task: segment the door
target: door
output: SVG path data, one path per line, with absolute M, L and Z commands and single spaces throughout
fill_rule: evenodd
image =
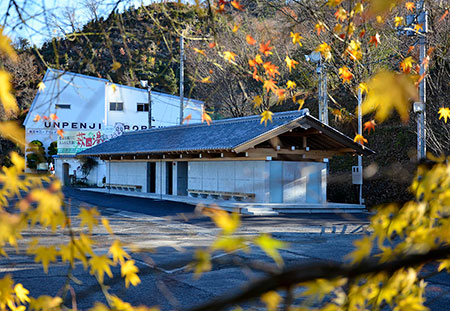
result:
M 166 194 L 171 195 L 173 194 L 173 162 L 166 162 Z
M 156 193 L 156 163 L 154 162 L 148 162 L 147 165 L 147 192 L 152 193 Z
M 188 162 L 178 162 L 177 165 L 177 195 L 186 196 L 187 196 L 188 176 Z
M 69 163 L 63 163 L 63 184 L 67 186 L 68 185 L 70 185 L 69 171 L 70 167 Z

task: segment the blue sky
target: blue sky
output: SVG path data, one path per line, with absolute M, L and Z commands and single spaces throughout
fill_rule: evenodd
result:
M 73 16 L 75 28 L 79 29 L 92 18 L 90 12 L 85 3 L 94 1 L 90 0 L 15 0 L 18 5 L 18 10 L 10 0 L 0 0 L 0 23 L 4 28 L 6 33 L 13 41 L 19 37 L 23 37 L 29 40 L 33 44 L 39 46 L 51 37 L 59 36 L 63 36 L 65 32 L 71 32 L 72 26 L 70 21 Z M 95 2 L 100 3 L 98 10 L 99 14 L 103 16 L 107 15 L 114 7 L 118 1 L 120 2 L 118 7 L 120 11 L 131 6 L 139 6 L 141 3 L 148 4 L 154 1 L 151 0 L 96 0 Z M 8 11 L 9 6 L 9 16 L 5 15 Z M 21 20 L 25 20 L 25 25 Z

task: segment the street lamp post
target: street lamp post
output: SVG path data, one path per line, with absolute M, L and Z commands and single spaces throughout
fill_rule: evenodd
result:
M 319 120 L 324 123 L 328 125 L 328 111 L 327 78 L 327 74 L 326 70 L 325 65 L 322 60 L 320 52 L 315 52 L 315 51 L 310 54 L 305 56 L 306 60 L 317 64 L 316 72 L 319 76 L 318 91 L 319 115 Z
M 152 127 L 152 111 L 151 92 L 151 86 L 148 82 L 148 80 L 140 80 L 140 83 L 142 87 L 147 88 L 148 92 L 148 128 L 151 129 Z

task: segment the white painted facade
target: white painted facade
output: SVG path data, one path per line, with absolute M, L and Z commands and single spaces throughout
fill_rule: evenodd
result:
M 287 161 L 238 160 L 222 161 L 213 161 L 167 162 L 163 161 L 155 162 L 154 177 L 155 187 L 154 191 L 149 191 L 149 185 L 151 177 L 149 162 L 141 161 L 107 161 L 107 184 L 121 185 L 120 190 L 127 190 L 127 186 L 140 186 L 141 192 L 153 193 L 157 195 L 167 195 L 188 196 L 187 190 L 208 191 L 219 193 L 237 193 L 254 194 L 254 198 L 248 198 L 243 201 L 254 203 L 322 204 L 326 203 L 326 163 L 320 162 L 309 162 Z M 168 169 L 172 170 L 171 194 L 168 187 L 169 178 Z M 188 165 L 183 177 L 180 169 L 184 165 Z M 186 183 L 182 182 L 184 178 L 188 179 Z M 228 199 L 232 201 L 236 199 L 232 197 Z M 185 187 L 180 187 L 181 182 Z
M 118 123 L 123 123 L 125 131 L 148 129 L 148 111 L 138 111 L 138 104 L 148 104 L 148 90 L 110 83 L 108 80 L 79 74 L 49 69 L 43 79 L 44 89 L 38 92 L 31 106 L 28 114 L 24 122 L 27 143 L 37 139 L 42 142 L 46 151 L 50 143 L 58 139 L 57 129 L 61 129 L 65 132 L 72 131 L 92 131 L 103 130 L 108 127 L 112 127 Z M 152 127 L 161 127 L 179 124 L 179 97 L 152 91 L 151 98 Z M 69 165 L 68 171 L 70 176 L 80 166 L 80 162 L 73 157 L 63 156 L 55 159 L 55 173 L 63 180 L 65 174 L 63 167 Z M 203 102 L 185 98 L 184 103 L 184 116 L 191 115 L 190 123 L 201 122 Z M 87 181 L 93 184 L 101 184 L 103 177 L 106 177 L 106 165 L 100 160 L 98 167 L 92 171 Z M 111 103 L 122 103 L 123 109 L 119 110 L 112 109 Z M 56 120 L 49 119 L 52 114 L 57 116 Z M 39 121 L 35 121 L 36 116 L 40 117 Z

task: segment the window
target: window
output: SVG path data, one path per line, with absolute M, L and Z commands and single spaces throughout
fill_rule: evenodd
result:
M 138 113 L 140 111 L 147 111 L 148 113 L 149 109 L 149 104 L 147 103 L 137 103 L 137 109 Z
M 123 111 L 123 103 L 121 102 L 110 102 L 110 111 Z
M 56 109 L 70 109 L 71 107 L 71 105 L 69 104 L 57 104 L 55 105 Z

